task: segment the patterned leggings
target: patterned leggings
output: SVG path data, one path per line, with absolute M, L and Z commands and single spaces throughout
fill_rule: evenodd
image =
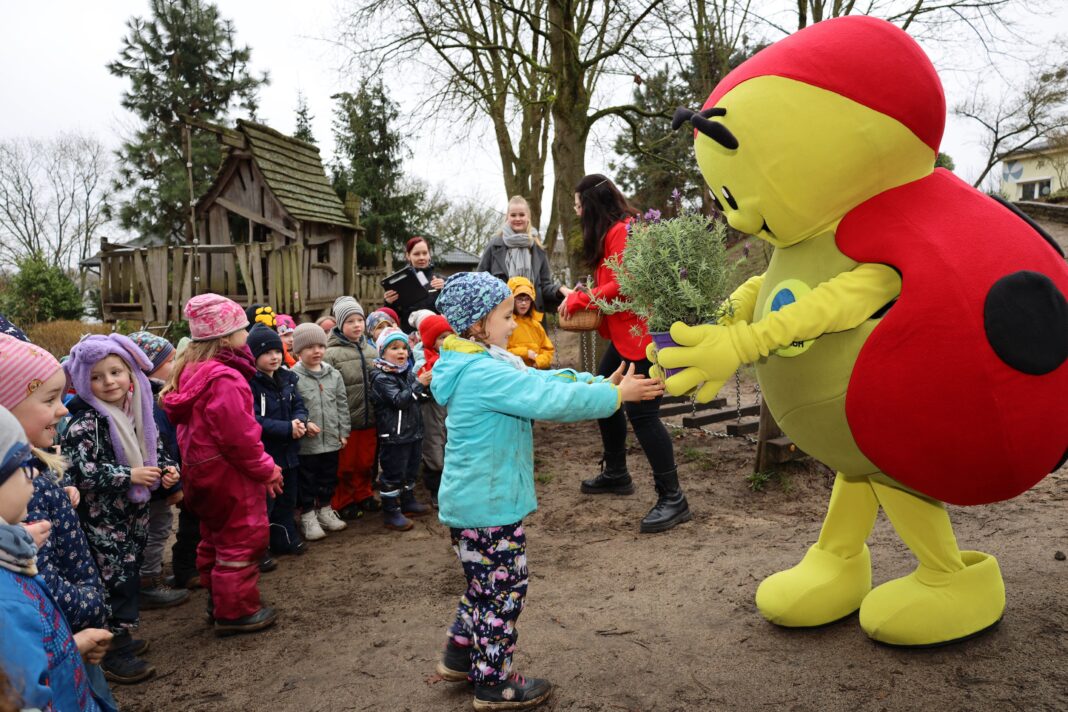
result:
M 512 657 L 517 639 L 516 622 L 523 609 L 528 583 L 524 528 L 521 521 L 507 526 L 472 529 L 451 529 L 452 544 L 463 567 L 468 587 L 459 604 L 456 618 L 449 630 L 449 638 L 459 646 L 472 646 L 470 680 L 475 683 L 493 685 L 505 681 L 510 674 Z

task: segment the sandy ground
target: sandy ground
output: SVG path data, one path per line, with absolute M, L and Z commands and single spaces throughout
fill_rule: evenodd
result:
M 675 430 L 677 459 L 695 520 L 663 535 L 639 535 L 636 524 L 655 500 L 648 463 L 635 447 L 629 457 L 639 491 L 628 497 L 587 497 L 578 493 L 579 479 L 594 472 L 599 455 L 596 424 L 536 425 L 538 511 L 527 520 L 531 582 L 527 606 L 519 625 L 518 671 L 551 679 L 557 688 L 546 710 L 664 712 L 680 710 L 1068 710 L 1068 563 L 1054 556 L 1067 548 L 1064 522 L 1068 470 L 1056 473 L 1011 502 L 952 511 L 961 547 L 982 549 L 999 557 L 1009 600 L 1002 625 L 976 640 L 935 650 L 901 650 L 874 644 L 861 631 L 855 617 L 815 631 L 783 630 L 764 622 L 752 603 L 755 587 L 766 575 L 794 564 L 817 535 L 833 477 L 824 467 L 811 461 L 784 465 L 761 492 L 750 488 L 753 444 L 698 430 Z M 470 688 L 441 681 L 433 670 L 464 582 L 444 528 L 434 518 L 422 519 L 411 533 L 386 532 L 378 516 L 370 516 L 312 546 L 305 557 L 281 559 L 279 570 L 260 579 L 264 598 L 282 611 L 279 625 L 260 635 L 218 639 L 204 621 L 205 591 L 196 591 L 187 606 L 144 613 L 142 633 L 152 644 L 147 656 L 159 670 L 154 680 L 115 690 L 125 710 L 308 710 L 457 711 L 470 709 Z M 908 573 L 915 562 L 882 517 L 871 539 L 876 584 Z M 573 337 L 560 335 L 565 359 L 575 352 Z

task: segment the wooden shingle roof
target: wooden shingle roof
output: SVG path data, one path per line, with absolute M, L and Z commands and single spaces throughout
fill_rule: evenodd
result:
M 287 211 L 298 220 L 324 223 L 353 228 L 353 221 L 345 213 L 342 204 L 326 175 L 318 149 L 315 145 L 285 135 L 264 125 L 245 120 L 237 120 L 237 131 L 245 137 L 247 147 L 275 196 Z

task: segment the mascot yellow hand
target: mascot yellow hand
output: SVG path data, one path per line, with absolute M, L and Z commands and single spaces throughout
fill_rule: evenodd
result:
M 712 325 L 690 326 L 677 322 L 671 326 L 670 335 L 679 347 L 661 349 L 657 355 L 657 363 L 662 369 L 679 368 L 686 369 L 667 379 L 665 383 L 667 391 L 677 396 L 688 393 L 699 387 L 696 397 L 699 402 L 707 402 L 713 399 L 727 379 L 735 372 L 742 362 L 734 342 L 733 331 L 740 327 L 748 329 L 748 324 L 739 324 L 728 327 Z

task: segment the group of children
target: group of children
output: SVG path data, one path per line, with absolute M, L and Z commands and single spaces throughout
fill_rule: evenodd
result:
M 386 308 L 367 315 L 352 296 L 335 300 L 329 333 L 318 323 L 296 324 L 260 304 L 246 310 L 218 294 L 199 294 L 183 306 L 191 336 L 178 350 L 154 334 L 87 336 L 74 347 L 62 367 L 48 352 L 13 337 L 0 335 L 6 377 L 0 387 L 0 406 L 10 410 L 38 457 L 24 467 L 37 472 L 25 530 L 37 538 L 37 559 L 47 590 L 75 633 L 97 630 L 99 656 L 85 655 L 81 673 L 95 703 L 114 706 L 104 679 L 135 683 L 154 672 L 141 656 L 149 645 L 134 637 L 142 592 L 161 589 L 158 570 L 142 578 L 145 562 L 173 530 L 171 505 L 180 502 L 181 512 L 174 554 L 175 582 L 208 589 L 208 618 L 218 635 L 259 631 L 273 624 L 278 614 L 259 600 L 258 576 L 274 566 L 273 554 L 302 554 L 309 542 L 346 527 L 345 521 L 381 506 L 384 526 L 402 532 L 433 509 L 414 495 L 420 469 L 468 579 L 438 670 L 444 679 L 473 681 L 476 709 L 537 705 L 549 694 L 548 682 L 512 675 L 510 663 L 527 584 L 523 518 L 535 508 L 531 419 L 575 420 L 608 416 L 623 402 L 658 397 L 662 384 L 618 371 L 608 380 L 567 370 L 547 370 L 553 352 L 533 305 L 533 286 L 521 277 L 506 284 L 484 272 L 451 276 L 437 299 L 437 310 L 412 313 L 408 336 Z M 71 388 L 75 394 L 61 444 L 62 458 L 49 454 L 67 410 L 62 397 Z M 195 574 L 177 575 L 195 536 Z M 371 487 L 377 462 L 379 503 Z

